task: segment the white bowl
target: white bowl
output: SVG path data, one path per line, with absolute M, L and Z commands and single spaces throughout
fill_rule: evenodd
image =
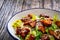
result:
M 46 9 L 42 9 L 36 8 L 37 9 L 32 9 L 28 10 L 30 9 L 20 12 L 16 13 L 12 18 L 11 17 L 7 24 L 7 28 L 8 32 L 14 39 L 19 40 L 20 40 L 19 37 L 18 38 L 15 34 L 14 28 L 13 30 L 12 24 L 14 21 L 22 18 L 22 16 L 25 16 L 30 13 L 37 15 L 44 14 L 46 14 L 52 17 L 53 17 L 54 14 L 58 14 L 59 18 L 60 17 L 60 13 L 59 12 Z

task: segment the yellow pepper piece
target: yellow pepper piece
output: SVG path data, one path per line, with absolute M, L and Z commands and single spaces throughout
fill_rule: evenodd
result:
M 21 27 L 22 23 L 22 21 L 20 20 L 18 20 L 14 22 L 12 26 L 15 28 L 17 27 Z
M 36 15 L 32 14 L 32 19 L 33 21 L 36 20 Z

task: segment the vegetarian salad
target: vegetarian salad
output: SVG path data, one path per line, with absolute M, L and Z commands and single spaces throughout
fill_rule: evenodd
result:
M 15 21 L 12 26 L 13 26 L 14 30 L 16 31 L 16 35 L 21 39 L 19 40 L 60 40 L 60 20 L 58 19 L 58 15 L 54 15 L 52 19 L 50 16 L 49 16 L 45 14 L 44 16 L 44 14 L 40 14 L 39 16 L 32 14 L 28 14 L 28 15 L 23 17 L 20 19 Z

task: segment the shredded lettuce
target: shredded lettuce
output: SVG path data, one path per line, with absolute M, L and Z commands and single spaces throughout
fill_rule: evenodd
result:
M 53 23 L 51 27 L 47 27 L 45 31 L 46 31 L 47 34 L 49 34 L 49 30 L 53 30 L 53 31 L 57 29 L 58 28 L 56 24 Z
M 29 38 L 30 34 L 30 32 L 25 38 L 25 40 L 27 40 Z
M 51 30 L 56 30 L 58 28 L 56 24 L 52 24 L 52 26 L 48 28 Z
M 38 30 L 38 26 L 36 26 L 35 30 L 36 28 L 36 33 Z
M 52 36 L 51 35 L 50 40 L 54 40 L 56 39 Z
M 36 36 L 35 40 L 39 40 L 41 38 L 42 34 L 42 32 L 40 31 L 38 31 L 38 26 L 36 26 Z
M 39 40 L 41 38 L 42 34 L 42 32 L 38 31 L 37 32 L 35 40 Z
M 31 34 L 35 36 L 36 36 L 36 31 L 32 31 L 32 33 Z
M 43 20 L 46 18 L 43 17 L 39 17 Z
M 53 21 L 56 22 L 58 19 L 58 15 L 56 13 L 53 17 Z
M 21 39 L 19 40 L 24 40 L 20 35 L 16 35 Z
M 55 30 L 58 28 L 56 24 L 52 24 L 52 28 Z
M 49 28 L 45 28 L 47 29 L 45 30 L 48 35 L 49 33 Z

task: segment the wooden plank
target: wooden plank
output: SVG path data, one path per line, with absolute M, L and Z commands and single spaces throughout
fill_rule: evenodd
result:
M 53 10 L 56 10 L 60 11 L 60 0 L 53 0 Z
M 36 7 L 37 5 L 38 4 L 39 7 L 37 8 L 42 8 L 43 6 L 43 0 L 37 0 L 36 4 L 37 2 Z
M 7 9 L 6 6 L 8 3 L 8 1 L 6 4 L 6 0 L 4 4 L 4 5 L 1 10 L 0 13 L 1 13 L 0 16 L 1 21 L 0 22 L 0 28 L 5 27 L 2 25 L 6 23 L 2 23 L 7 20 L 5 20 L 6 16 L 6 14 L 7 16 L 10 10 L 9 8 L 11 8 L 11 6 L 7 6 Z M 1 31 L 1 30 L 0 29 L 0 31 Z
M 44 0 L 44 8 L 52 9 L 51 8 L 51 0 Z
M 3 39 L 6 33 L 5 29 L 6 31 L 6 22 L 8 21 L 9 17 L 11 17 L 11 15 L 9 12 L 10 12 L 12 4 L 11 5 L 11 0 L 10 2 L 6 1 L 5 5 L 4 3 L 2 8 L 1 11 L 1 16 L 2 14 L 1 20 L 2 18 L 1 27 L 2 27 L 0 31 L 1 33 L 0 35 L 0 39 L 4 40 Z M 10 5 L 10 6 L 9 7 L 9 5 Z M 7 34 L 7 36 L 8 36 L 8 35 Z M 10 16 L 9 16 L 9 15 L 10 15 Z
M 4 0 L 0 0 L 0 8 L 3 6 Z
M 33 0 L 31 4 L 31 8 L 39 8 L 39 1 L 37 0 Z
M 24 10 L 34 8 L 42 8 L 42 0 L 25 0 L 23 1 L 22 10 Z
M 32 0 L 23 0 L 22 6 L 22 10 L 30 9 L 31 7 Z
M 5 34 L 3 39 L 1 40 L 15 40 L 8 34 L 7 30 L 5 30 L 6 32 L 5 33 L 7 34 Z

